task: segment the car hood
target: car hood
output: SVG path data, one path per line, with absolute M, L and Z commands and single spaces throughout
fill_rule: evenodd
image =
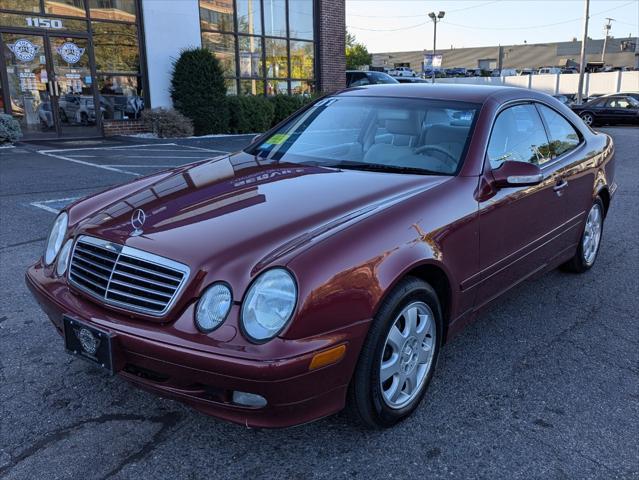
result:
M 189 265 L 192 279 L 210 277 L 244 283 L 234 294 L 240 294 L 252 276 L 263 267 L 284 262 L 283 257 L 288 256 L 320 235 L 326 235 L 363 215 L 445 181 L 448 177 L 353 171 L 302 165 L 272 163 L 260 166 L 252 155 L 241 153 L 179 168 L 157 182 L 119 198 L 113 198 L 109 205 L 79 222 L 76 233 L 89 235 L 150 252 Z M 132 225 L 132 215 L 136 209 L 143 209 L 146 218 L 139 233 Z

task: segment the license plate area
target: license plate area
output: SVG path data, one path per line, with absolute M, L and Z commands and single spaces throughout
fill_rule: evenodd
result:
M 112 374 L 114 373 L 113 350 L 113 334 L 80 321 L 64 316 L 63 317 L 64 334 L 65 348 L 68 353 L 81 358 L 102 368 Z

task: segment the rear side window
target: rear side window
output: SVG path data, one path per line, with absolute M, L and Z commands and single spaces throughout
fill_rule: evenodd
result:
M 580 143 L 580 139 L 579 135 L 573 126 L 562 116 L 553 110 L 539 103 L 538 107 L 545 122 L 548 128 L 548 136 L 550 140 L 550 148 L 553 156 L 559 156 L 576 148 Z
M 505 161 L 519 161 L 542 165 L 550 160 L 550 153 L 548 139 L 541 119 L 534 105 L 530 104 L 518 105 L 506 109 L 500 113 L 494 124 L 488 148 L 488 158 L 493 169 L 498 168 Z

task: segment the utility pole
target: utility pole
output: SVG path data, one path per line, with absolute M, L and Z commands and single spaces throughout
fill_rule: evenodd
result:
M 580 68 L 578 85 L 577 100 L 578 105 L 582 103 L 583 97 L 583 92 L 584 78 L 586 67 L 586 46 L 588 35 L 589 9 L 589 0 L 584 0 L 584 11 L 583 34 L 581 47 L 580 62 Z
M 607 24 L 604 25 L 604 34 L 605 34 L 602 52 L 601 58 L 601 62 L 605 65 L 605 55 L 608 38 L 611 28 L 611 22 L 616 20 L 615 19 L 606 17 L 606 21 L 607 19 Z
M 435 66 L 434 66 L 436 50 L 437 23 L 445 16 L 445 11 L 439 11 L 438 15 L 432 12 L 427 15 L 430 17 L 434 24 L 433 50 L 431 63 L 432 75 L 432 83 L 435 84 Z

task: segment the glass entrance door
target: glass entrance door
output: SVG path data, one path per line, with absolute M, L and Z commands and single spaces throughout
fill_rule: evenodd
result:
M 25 138 L 32 138 L 57 136 L 57 130 L 52 106 L 53 86 L 50 82 L 50 72 L 47 60 L 47 51 L 44 36 L 7 33 L 2 33 L 2 47 L 7 73 L 8 95 L 11 113 L 19 122 Z
M 51 138 L 61 136 L 74 137 L 98 135 L 98 123 L 94 101 L 94 84 L 91 73 L 88 40 L 84 38 L 44 34 L 39 36 L 19 33 L 2 32 L 2 47 L 7 74 L 8 92 L 11 114 L 20 122 L 25 139 Z
M 49 36 L 49 45 L 51 55 L 54 85 L 54 102 L 57 107 L 59 122 L 58 128 L 61 135 L 68 136 L 97 136 L 97 117 L 103 109 L 96 108 L 94 101 L 94 88 L 90 65 L 88 40 L 83 38 L 55 36 Z

